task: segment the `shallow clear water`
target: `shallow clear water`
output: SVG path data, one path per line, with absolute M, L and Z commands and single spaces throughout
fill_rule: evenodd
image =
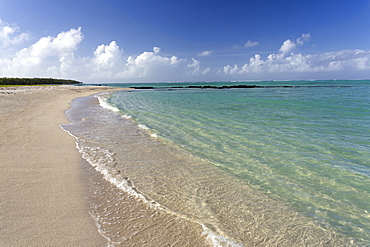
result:
M 221 90 L 212 89 L 152 90 L 143 90 L 119 92 L 112 95 L 109 102 L 121 110 L 125 114 L 160 137 L 181 146 L 192 154 L 205 160 L 209 161 L 223 170 L 272 198 L 291 206 L 296 210 L 328 227 L 332 227 L 338 232 L 370 244 L 370 88 L 368 82 L 339 82 L 335 84 L 307 82 L 295 82 L 299 85 L 308 85 L 312 87 L 235 89 Z M 283 85 L 295 85 L 294 82 L 284 82 Z
M 168 86 L 191 85 L 190 83 L 180 84 L 145 84 L 163 88 L 152 90 L 140 90 L 122 91 L 98 96 L 101 105 L 94 103 L 94 98 L 76 98 L 67 114 L 72 124 L 62 126 L 77 138 L 77 147 L 85 159 L 110 182 L 142 203 L 169 216 L 162 223 L 168 227 L 175 221 L 180 225 L 188 225 L 187 230 L 193 234 L 200 227 L 209 241 L 216 246 L 370 246 L 370 168 L 370 91 L 369 82 L 321 82 L 302 81 L 298 82 L 257 82 L 253 84 L 275 87 L 236 89 L 169 89 Z M 126 216 L 117 218 L 104 213 L 95 218 L 106 218 L 114 225 L 131 225 Z M 135 236 L 145 235 L 154 223 L 135 222 Z M 168 239 L 168 229 L 158 230 L 149 233 L 148 239 L 155 235 L 157 239 Z M 128 202 L 110 203 L 117 200 L 113 198 L 107 202 L 109 208 L 126 208 Z M 111 238 L 123 243 L 132 236 L 114 233 Z M 109 229 L 103 229 L 104 234 L 109 235 Z M 299 86 L 295 87 L 281 87 L 282 85 Z M 217 86 L 227 83 L 211 83 Z M 135 218 L 141 217 L 137 211 Z

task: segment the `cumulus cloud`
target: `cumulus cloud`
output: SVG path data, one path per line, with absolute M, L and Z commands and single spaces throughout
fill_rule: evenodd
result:
M 310 39 L 310 34 L 304 34 L 296 40 L 285 40 L 277 53 L 270 53 L 264 60 L 258 53 L 251 57 L 247 63 L 240 67 L 237 65 L 232 66 L 227 64 L 223 69 L 224 74 L 234 75 L 257 74 L 271 74 L 282 73 L 325 72 L 356 71 L 363 71 L 370 70 L 370 51 L 358 50 L 346 50 L 316 54 L 297 54 L 291 53 L 295 48 L 302 45 Z
M 33 44 L 15 52 L 15 47 L 25 41 L 29 36 L 20 34 L 17 26 L 8 24 L 0 21 L 0 45 L 4 54 L 0 59 L 0 76 L 31 77 L 46 77 L 73 78 L 87 82 L 98 81 L 164 81 L 195 80 L 219 80 L 221 75 L 230 80 L 245 79 L 247 74 L 252 78 L 256 78 L 260 75 L 267 79 L 275 79 L 267 76 L 279 74 L 284 75 L 291 75 L 295 73 L 317 73 L 324 72 L 343 73 L 348 71 L 356 73 L 360 71 L 364 74 L 369 73 L 370 69 L 370 51 L 358 50 L 350 50 L 336 51 L 318 54 L 300 54 L 298 48 L 310 40 L 310 34 L 302 34 L 298 39 L 286 39 L 276 52 L 266 55 L 255 54 L 248 59 L 245 64 L 226 65 L 220 69 L 203 66 L 199 60 L 192 58 L 182 58 L 172 55 L 162 55 L 161 48 L 155 47 L 150 51 L 145 51 L 137 55 L 127 55 L 115 40 L 107 44 L 99 44 L 91 54 L 84 57 L 78 56 L 78 49 L 84 38 L 81 28 L 71 29 L 53 36 L 42 37 Z M 244 47 L 258 46 L 258 42 L 248 41 Z M 203 51 L 198 56 L 209 56 L 213 51 Z
M 17 35 L 14 34 L 19 32 L 19 27 L 14 24 L 10 24 L 5 22 L 0 19 L 0 41 L 4 46 L 19 44 L 29 39 L 29 35 L 26 33 L 21 33 Z
M 308 42 L 310 39 L 310 33 L 306 33 L 308 34 L 302 34 L 302 36 L 296 39 L 296 43 L 299 45 L 303 45 L 305 43 L 303 42 Z
M 123 54 L 123 50 L 119 47 L 115 41 L 112 41 L 109 45 L 105 45 L 103 44 L 97 47 L 97 48 L 94 53 L 93 63 L 99 68 L 103 68 L 105 69 L 114 67 L 120 60 Z
M 200 63 L 199 61 L 193 58 L 192 59 L 192 63 L 187 65 L 187 67 L 191 69 L 191 71 L 189 73 L 192 75 L 204 75 L 210 72 L 210 67 L 205 68 L 207 69 L 201 70 Z
M 307 69 L 313 71 L 353 71 L 370 70 L 370 51 L 358 50 L 343 50 L 341 51 L 329 52 L 321 54 L 301 56 L 295 55 L 292 59 L 296 57 L 297 62 L 295 63 L 299 66 L 301 64 L 305 64 Z
M 214 51 L 204 51 L 200 53 L 197 55 L 202 57 L 203 56 L 208 56 Z
M 28 48 L 24 48 L 16 54 L 15 61 L 17 61 L 22 65 L 27 66 L 36 66 L 43 62 L 45 58 L 52 57 L 56 57 L 60 58 L 65 56 L 69 56 L 72 51 L 76 50 L 79 43 L 83 40 L 83 36 L 81 32 L 81 28 L 76 29 L 72 29 L 69 31 L 59 33 L 56 38 L 50 36 L 41 38 L 40 40 Z
M 159 55 L 160 51 L 160 47 L 154 47 L 152 52 L 145 52 L 135 57 L 130 55 L 127 59 L 127 62 L 121 72 L 117 74 L 118 77 L 129 78 L 143 78 L 151 76 L 157 77 L 161 75 L 164 75 L 168 73 L 178 73 L 178 67 L 184 60 L 179 58 L 175 56 L 169 57 Z
M 3 60 L 2 62 L 8 65 L 3 70 L 3 74 L 8 74 L 11 76 L 50 76 L 57 75 L 61 70 L 65 70 L 74 59 L 73 51 L 77 50 L 79 43 L 84 39 L 80 28 L 76 29 L 72 29 L 66 32 L 61 32 L 55 37 L 48 36 L 42 38 L 32 45 L 27 48 L 24 48 L 16 53 L 13 59 Z
M 152 52 L 147 51 L 142 53 L 137 56 L 129 56 L 127 59 L 125 64 L 118 62 L 119 66 L 115 67 L 118 69 L 108 70 L 114 73 L 114 75 L 110 75 L 111 78 L 129 78 L 132 80 L 165 80 L 177 80 L 188 76 L 205 75 L 212 70 L 208 67 L 202 70 L 199 60 L 192 58 L 190 64 L 187 59 L 183 59 L 176 56 L 164 56 L 160 55 L 161 48 L 157 47 L 154 47 Z M 100 76 L 104 74 L 101 72 Z
M 162 50 L 158 47 L 154 47 L 153 50 L 154 54 L 160 54 L 158 53 Z
M 102 78 L 107 79 L 105 78 L 115 77 L 116 73 L 121 70 L 124 65 L 124 57 L 123 59 L 124 50 L 119 47 L 115 40 L 106 45 L 104 44 L 98 46 L 94 52 L 93 58 L 87 57 L 83 60 L 86 67 L 85 70 L 85 74 L 89 77 Z
M 43 37 L 33 44 L 16 52 L 12 56 L 0 58 L 0 76 L 33 77 L 53 77 L 72 78 L 89 81 L 132 80 L 144 81 L 169 80 L 177 80 L 188 76 L 208 74 L 210 68 L 202 69 L 199 61 L 194 59 L 189 60 L 175 56 L 162 56 L 160 47 L 154 47 L 152 51 L 146 51 L 136 56 L 132 56 L 124 57 L 124 50 L 120 48 L 116 41 L 113 41 L 108 44 L 102 44 L 97 47 L 91 56 L 83 57 L 79 57 L 74 54 L 78 48 L 84 37 L 80 28 L 76 28 L 65 32 L 61 32 L 55 36 L 51 36 Z M 9 35 L 3 35 L 3 37 L 9 37 Z
M 293 41 L 289 39 L 283 42 L 282 46 L 280 47 L 279 52 L 281 52 L 281 55 L 284 56 L 287 54 L 289 54 L 296 46 L 301 45 L 302 45 L 310 39 L 310 34 L 302 34 L 302 36 L 298 38 L 294 41 Z
M 86 65 L 80 72 L 80 77 L 83 73 L 83 80 L 114 81 L 126 80 L 135 81 L 151 81 L 172 79 L 176 76 L 181 76 L 187 72 L 186 59 L 181 59 L 175 56 L 164 56 L 160 55 L 161 49 L 158 47 L 154 47 L 152 51 L 146 51 L 136 56 L 129 56 L 125 59 L 123 48 L 122 50 L 114 40 L 108 45 L 99 45 L 95 51 L 93 58 L 85 57 L 82 64 Z
M 237 65 L 234 65 L 233 67 L 230 65 L 226 65 L 228 66 L 224 66 L 224 73 L 233 75 L 238 73 L 239 69 Z
M 289 39 L 285 41 L 284 42 L 280 48 L 279 51 L 280 52 L 285 55 L 286 54 L 287 54 L 293 50 L 296 46 L 296 43 L 295 43 Z
M 259 45 L 259 42 L 248 40 L 244 45 L 245 48 L 248 48 L 253 47 Z

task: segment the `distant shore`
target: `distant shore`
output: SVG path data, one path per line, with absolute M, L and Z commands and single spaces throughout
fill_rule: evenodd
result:
M 12 78 L 2 77 L 4 78 L 0 78 L 0 85 L 50 85 L 66 85 L 81 84 L 83 83 L 75 80 L 64 79 L 48 78 Z
M 64 111 L 69 108 L 69 104 L 74 98 L 86 96 L 106 91 L 119 90 L 115 88 L 96 86 L 33 86 L 29 87 L 0 87 L 0 167 L 1 171 L 0 180 L 1 185 L 0 196 L 0 246 L 106 246 L 107 242 L 98 232 L 94 221 L 88 213 L 88 207 L 85 197 L 86 189 L 82 177 L 81 157 L 74 145 L 75 140 L 58 126 L 69 121 L 65 117 Z

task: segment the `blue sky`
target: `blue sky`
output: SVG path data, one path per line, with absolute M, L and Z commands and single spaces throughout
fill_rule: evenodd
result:
M 93 1 L 0 0 L 0 77 L 47 77 L 70 78 L 88 82 L 131 82 L 269 80 L 328 79 L 370 79 L 370 0 L 364 0 L 310 0 L 293 0 L 200 1 L 149 0 Z

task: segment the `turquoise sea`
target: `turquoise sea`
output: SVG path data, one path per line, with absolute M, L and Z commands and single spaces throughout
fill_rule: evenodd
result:
M 266 82 L 225 82 L 126 84 L 109 84 L 118 87 L 142 86 L 155 88 L 121 91 L 99 97 L 102 108 L 89 111 L 88 121 L 75 122 L 68 130 L 80 140 L 80 150 L 86 153 L 94 147 L 110 151 L 102 152 L 116 162 L 115 168 L 127 174 L 122 179 L 134 184 L 135 192 L 147 198 L 149 203 L 170 212 L 202 224 L 215 245 L 226 246 L 249 246 L 253 245 L 268 246 L 370 246 L 370 81 L 270 81 Z M 214 87 L 232 85 L 255 85 L 259 87 L 218 89 Z M 69 114 L 73 124 L 73 110 Z M 198 88 L 202 86 L 213 86 L 210 88 Z

